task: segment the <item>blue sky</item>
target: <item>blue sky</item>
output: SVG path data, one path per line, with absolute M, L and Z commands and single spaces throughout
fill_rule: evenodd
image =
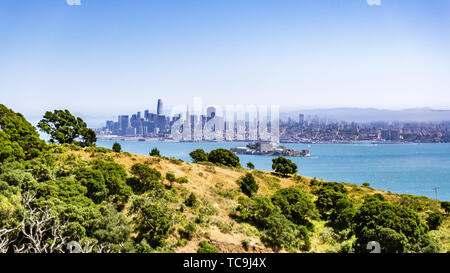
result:
M 256 0 L 82 0 L 80 6 L 68 6 L 65 0 L 1 0 L 0 5 L 0 102 L 29 116 L 50 109 L 64 108 L 92 115 L 128 113 L 136 109 L 156 108 L 156 99 L 161 97 L 167 106 L 191 102 L 194 96 L 202 96 L 205 104 L 277 104 L 287 108 L 356 107 L 373 107 L 391 109 L 417 107 L 450 108 L 450 0 L 382 0 L 381 6 L 369 6 L 365 0 Z

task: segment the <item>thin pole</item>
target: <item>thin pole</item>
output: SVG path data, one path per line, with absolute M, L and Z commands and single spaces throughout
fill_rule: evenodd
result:
M 437 202 L 438 200 L 438 194 L 437 189 L 438 191 L 439 187 L 434 187 L 436 199 Z

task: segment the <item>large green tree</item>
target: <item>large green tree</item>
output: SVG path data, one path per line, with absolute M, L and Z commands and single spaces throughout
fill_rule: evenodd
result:
M 189 154 L 193 160 L 194 164 L 195 163 L 201 162 L 208 161 L 208 153 L 207 153 L 202 149 L 196 149 Z
M 50 142 L 67 143 L 72 143 L 78 145 L 82 147 L 86 147 L 94 145 L 97 139 L 95 132 L 91 129 L 87 127 L 87 125 L 80 117 L 76 117 L 71 114 L 68 110 L 54 110 L 53 112 L 47 111 L 44 116 L 42 120 L 38 123 L 38 127 L 44 132 L 50 135 L 51 139 Z
M 237 167 L 241 167 L 239 157 L 237 156 L 232 152 L 228 150 L 224 149 L 215 149 L 217 150 L 212 150 L 208 155 L 208 160 L 216 165 L 222 166 Z
M 355 243 L 355 250 L 358 252 L 367 252 L 366 247 L 368 242 L 373 241 L 379 242 L 383 253 L 400 253 L 410 251 L 417 244 L 421 242 L 429 229 L 416 212 L 411 209 L 393 204 L 389 202 L 380 200 L 379 198 L 368 198 L 356 214 L 354 218 L 355 225 L 354 230 L 357 239 Z
M 25 159 L 30 159 L 38 156 L 46 146 L 44 141 L 39 138 L 39 135 L 35 127 L 28 122 L 21 113 L 16 113 L 2 104 L 0 104 L 0 163 L 7 158 L 11 158 L 12 160 Z
M 271 161 L 273 162 L 272 167 L 272 168 L 275 172 L 284 176 L 288 176 L 290 174 L 295 174 L 297 171 L 298 166 L 289 159 L 280 156 L 280 157 L 275 158 Z

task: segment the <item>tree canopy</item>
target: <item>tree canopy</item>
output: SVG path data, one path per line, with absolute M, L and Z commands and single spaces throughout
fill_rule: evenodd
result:
M 75 117 L 67 110 L 54 110 L 53 112 L 47 111 L 44 115 L 43 119 L 38 123 L 38 127 L 44 132 L 49 134 L 51 143 L 52 142 L 75 144 L 82 147 L 86 147 L 94 145 L 97 140 L 96 134 L 93 129 L 88 128 L 86 123 L 79 117 Z
M 224 149 L 216 149 L 211 151 L 208 155 L 208 161 L 211 162 L 216 165 L 222 166 L 237 167 L 241 167 L 239 157 L 232 152 L 228 150 Z
M 289 159 L 280 156 L 280 157 L 275 158 L 272 160 L 273 164 L 272 163 L 272 168 L 275 172 L 280 174 L 284 176 L 297 173 L 297 165 L 294 163 Z
M 2 104 L 0 104 L 0 162 L 4 161 L 5 159 L 10 158 L 13 160 L 28 159 L 34 158 L 40 155 L 42 151 L 46 148 L 45 142 L 39 138 L 39 135 L 35 127 L 28 122 L 21 113 L 16 113 Z

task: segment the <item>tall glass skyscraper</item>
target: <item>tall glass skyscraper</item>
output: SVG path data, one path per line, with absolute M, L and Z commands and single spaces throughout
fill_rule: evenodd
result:
M 157 114 L 158 116 L 163 115 L 163 104 L 161 99 L 158 99 L 157 108 Z

